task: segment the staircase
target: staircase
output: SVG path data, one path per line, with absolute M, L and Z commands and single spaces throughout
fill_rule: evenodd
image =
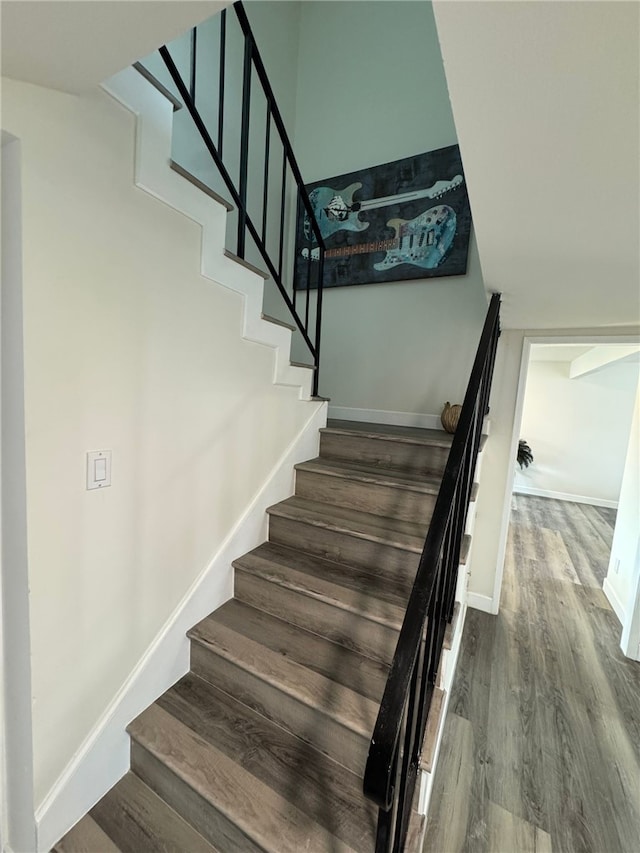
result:
M 130 724 L 131 770 L 53 849 L 58 852 L 147 851 L 314 853 L 374 850 L 378 809 L 362 795 L 362 781 L 369 743 L 452 437 L 443 432 L 331 420 L 321 434 L 319 458 L 297 465 L 295 495 L 269 509 L 269 540 L 235 561 L 235 597 L 191 629 L 191 671 Z

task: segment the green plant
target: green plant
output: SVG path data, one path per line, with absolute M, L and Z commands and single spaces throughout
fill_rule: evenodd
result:
M 525 440 L 520 439 L 518 444 L 517 459 L 521 469 L 530 465 L 535 460 L 530 447 Z

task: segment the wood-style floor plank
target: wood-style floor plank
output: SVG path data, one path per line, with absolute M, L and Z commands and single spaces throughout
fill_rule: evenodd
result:
M 505 809 L 493 803 L 489 803 L 488 841 L 489 849 L 494 850 L 512 851 L 520 853 L 552 853 L 551 839 L 549 834 L 515 816 Z
M 563 853 L 638 853 L 640 849 L 640 664 L 624 657 L 619 648 L 620 626 L 602 591 L 615 522 L 613 510 L 520 495 L 513 498 L 500 613 L 497 617 L 469 610 L 454 682 L 425 838 L 424 853 L 520 853 L 524 851 Z

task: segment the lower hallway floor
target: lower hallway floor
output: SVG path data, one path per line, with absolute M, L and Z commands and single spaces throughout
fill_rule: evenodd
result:
M 640 849 L 640 663 L 625 658 L 619 648 L 620 626 L 601 589 L 607 569 L 616 511 L 514 494 L 500 611 L 497 617 L 469 609 L 441 747 L 423 853 L 638 853 Z

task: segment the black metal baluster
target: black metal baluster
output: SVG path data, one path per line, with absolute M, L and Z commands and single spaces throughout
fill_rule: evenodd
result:
M 435 684 L 441 651 L 445 628 L 444 607 L 445 584 L 447 579 L 447 568 L 441 560 L 436 585 L 434 619 L 434 633 L 435 641 L 431 647 L 430 654 L 428 680 L 431 685 Z
M 420 669 L 416 662 L 411 680 L 409 697 L 405 713 L 405 730 L 402 759 L 401 774 L 398 789 L 396 826 L 395 830 L 394 849 L 402 852 L 408 826 L 408 820 L 411 810 L 417 767 L 415 760 L 416 753 L 415 745 L 419 737 L 417 711 L 420 706 Z
M 190 92 L 192 100 L 195 104 L 196 96 L 196 73 L 197 51 L 197 29 L 195 26 L 191 32 L 190 70 Z
M 252 52 L 251 40 L 245 36 L 244 51 L 243 80 L 240 162 L 239 187 L 239 193 L 242 205 L 238 211 L 238 228 L 237 253 L 240 258 L 244 259 L 246 246 L 247 195 L 249 147 L 250 101 L 251 94 Z
M 386 811 L 380 808 L 378 811 L 378 819 L 376 835 L 375 849 L 375 853 L 388 853 L 391 849 L 391 837 L 393 818 L 393 810 L 390 809 Z
M 284 245 L 284 232 L 285 226 L 284 219 L 285 215 L 286 197 L 287 162 L 286 152 L 283 147 L 282 189 L 281 194 L 280 227 L 279 256 L 278 271 L 279 278 L 282 278 L 283 255 Z
M 268 102 L 267 105 L 265 138 L 264 169 L 263 204 L 262 231 L 262 241 L 265 246 L 267 242 L 266 238 L 268 199 L 269 171 L 270 138 L 271 118 Z
M 226 9 L 223 9 L 220 14 L 220 55 L 219 78 L 218 109 L 218 143 L 217 148 L 220 158 L 222 158 L 223 152 L 224 109 L 225 87 L 226 57 Z
M 301 286 L 300 281 L 300 275 L 302 268 L 302 263 L 299 259 L 297 254 L 298 248 L 302 254 L 303 249 L 298 245 L 297 234 L 298 223 L 296 220 L 295 242 L 294 251 L 292 295 L 294 308 L 297 304 L 297 294 L 298 290 Z M 303 207 L 300 187 L 298 187 L 296 202 L 297 200 L 297 216 L 303 215 L 302 210 Z M 304 235 L 304 223 L 302 227 Z
M 312 253 L 310 248 L 309 251 L 307 262 L 306 296 L 305 315 L 305 320 L 304 324 L 307 331 L 309 330 L 309 308 L 310 292 L 312 269 Z
M 324 249 L 319 245 L 318 278 L 318 284 L 316 302 L 316 322 L 315 343 L 314 362 L 315 366 L 313 388 L 313 395 L 317 397 L 319 386 L 320 353 L 322 318 L 323 288 L 324 264 Z

